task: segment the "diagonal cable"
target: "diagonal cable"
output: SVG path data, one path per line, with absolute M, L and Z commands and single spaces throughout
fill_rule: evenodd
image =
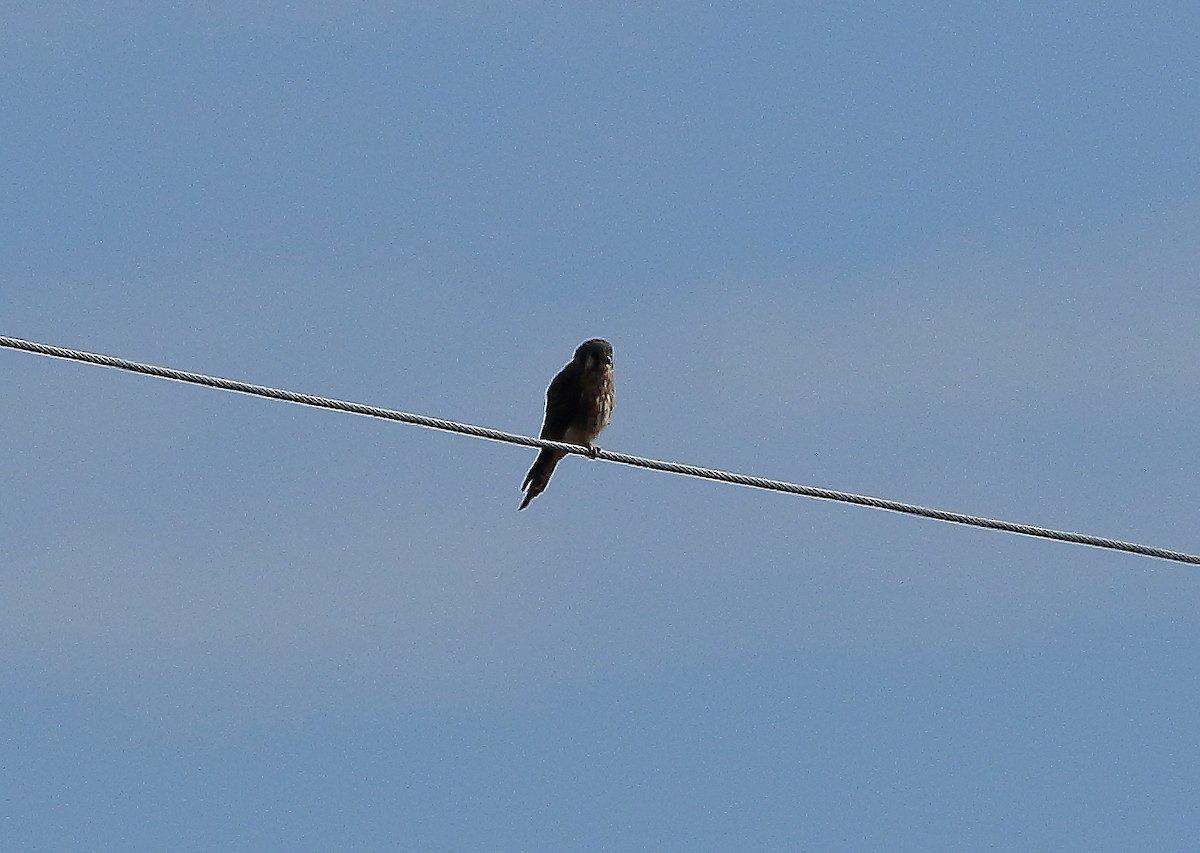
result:
M 607 451 L 599 449 L 595 458 L 637 467 L 902 513 L 952 523 L 1130 553 L 1200 566 L 1200 555 L 1113 539 L 947 511 L 886 499 Z M 315 407 L 352 413 L 497 441 L 532 447 L 553 449 L 588 456 L 590 451 L 584 447 L 368 405 L 312 395 L 131 361 L 113 356 L 75 350 L 0 335 L 0 346 L 57 358 L 88 363 L 151 376 Z

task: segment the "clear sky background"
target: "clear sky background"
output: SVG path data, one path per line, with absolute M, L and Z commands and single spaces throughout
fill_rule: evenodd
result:
M 0 25 L 0 334 L 528 433 L 538 430 L 545 386 L 581 340 L 600 334 L 614 342 L 619 395 L 605 448 L 1199 552 L 1200 9 L 1194 1 L 961 3 L 64 3 L 10 4 Z M 0 471 L 0 847 L 6 850 L 180 851 L 473 850 L 1192 850 L 1200 833 L 1200 573 L 1197 568 L 569 458 L 529 511 L 516 513 L 530 450 L 3 351 Z

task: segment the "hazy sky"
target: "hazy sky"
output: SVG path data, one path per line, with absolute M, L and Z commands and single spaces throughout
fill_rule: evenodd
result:
M 1199 552 L 1200 8 L 1194 3 L 879 3 L 79 3 L 15 4 L 0 17 L 0 334 L 527 433 L 538 430 L 545 386 L 582 339 L 604 335 L 616 348 L 617 408 L 605 448 Z M 0 847 L 6 850 L 188 851 L 465 850 L 1191 850 L 1200 831 L 1200 575 L 1196 568 L 569 458 L 529 511 L 516 513 L 530 450 L 4 351 L 0 511 Z

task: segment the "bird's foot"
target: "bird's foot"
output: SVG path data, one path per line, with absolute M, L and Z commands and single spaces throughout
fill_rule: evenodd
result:
M 590 443 L 586 445 L 587 449 L 587 454 L 590 459 L 596 459 L 601 451 L 601 448 L 593 444 Z

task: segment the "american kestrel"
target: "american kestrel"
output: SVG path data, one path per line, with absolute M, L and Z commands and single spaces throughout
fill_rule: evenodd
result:
M 547 391 L 544 421 L 539 438 L 586 446 L 594 453 L 598 450 L 593 443 L 610 421 L 614 402 L 613 351 L 611 344 L 604 339 L 596 338 L 584 342 L 576 350 L 572 360 L 554 377 Z M 567 453 L 543 448 L 527 474 L 521 488 L 526 494 L 518 510 L 526 508 L 532 499 L 544 491 L 557 464 Z

